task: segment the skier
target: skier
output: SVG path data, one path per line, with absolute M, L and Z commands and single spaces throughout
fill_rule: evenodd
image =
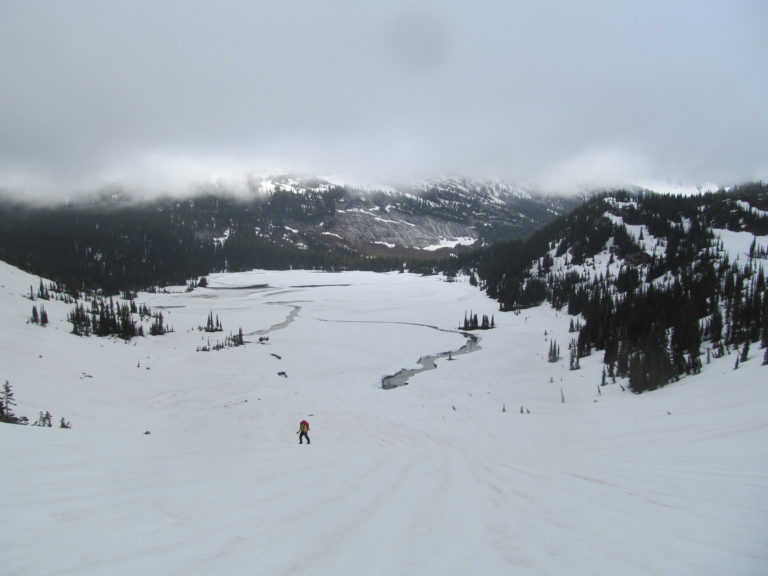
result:
M 296 433 L 299 434 L 299 443 L 302 444 L 303 442 L 303 438 L 307 438 L 307 444 L 310 444 L 310 440 L 308 436 L 309 424 L 306 420 L 302 420 L 300 423 L 299 431 Z

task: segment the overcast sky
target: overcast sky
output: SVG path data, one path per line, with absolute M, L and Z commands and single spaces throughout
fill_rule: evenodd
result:
M 449 175 L 502 178 L 564 192 L 582 186 L 656 182 L 729 184 L 768 176 L 768 6 L 764 0 L 569 1 L 269 0 L 166 1 L 0 0 L 0 186 L 19 194 L 71 194 L 113 183 L 146 190 L 178 189 L 217 178 L 236 183 L 248 175 L 284 170 L 335 176 L 363 183 Z

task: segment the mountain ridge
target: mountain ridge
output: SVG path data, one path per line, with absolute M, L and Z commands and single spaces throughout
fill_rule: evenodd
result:
M 302 180 L 287 176 L 269 180 L 263 187 L 254 183 L 249 193 L 239 195 L 227 190 L 202 188 L 197 195 L 183 198 L 168 197 L 141 199 L 116 189 L 105 190 L 98 196 L 59 206 L 34 206 L 7 199 L 0 201 L 0 218 L 7 223 L 0 232 L 0 258 L 34 273 L 74 284 L 85 281 L 89 286 L 110 290 L 183 282 L 212 271 L 264 268 L 313 267 L 340 269 L 396 269 L 406 262 L 439 260 L 453 251 L 494 243 L 502 239 L 527 236 L 558 215 L 565 213 L 580 201 L 574 198 L 537 196 L 497 183 L 478 183 L 467 180 L 433 182 L 399 190 L 359 190 L 316 178 Z
M 768 186 L 757 182 L 718 193 L 676 196 L 620 191 L 598 195 L 573 212 L 550 223 L 527 240 L 493 246 L 471 255 L 460 256 L 460 266 L 505 310 L 517 310 L 547 302 L 585 320 L 568 346 L 572 366 L 596 351 L 602 352 L 608 376 L 628 376 L 634 392 L 651 390 L 699 370 L 704 357 L 734 353 L 743 361 L 749 357 L 749 345 L 759 342 L 762 349 L 768 347 L 768 293 L 765 278 L 768 267 Z

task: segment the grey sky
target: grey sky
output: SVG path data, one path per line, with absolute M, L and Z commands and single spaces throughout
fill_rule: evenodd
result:
M 251 173 L 288 170 L 337 175 L 351 180 L 374 182 L 449 174 L 510 179 L 559 191 L 579 186 L 654 181 L 731 183 L 768 176 L 768 3 L 761 0 L 683 1 L 387 1 L 258 0 L 200 1 L 0 1 L 0 186 L 25 194 L 72 194 L 116 181 L 128 186 L 160 191 L 218 177 L 234 183 Z

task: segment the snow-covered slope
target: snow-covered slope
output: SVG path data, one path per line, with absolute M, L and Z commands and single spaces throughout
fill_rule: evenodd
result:
M 35 419 L 40 410 L 71 420 L 72 430 L 0 424 L 3 575 L 208 574 L 416 574 L 755 575 L 768 573 L 768 371 L 757 354 L 734 371 L 732 355 L 704 364 L 702 373 L 643 396 L 621 390 L 622 381 L 599 388 L 602 366 L 597 355 L 582 359 L 580 371 L 547 362 L 548 341 L 568 342 L 569 317 L 546 307 L 506 314 L 467 282 L 406 274 L 266 272 L 210 276 L 208 289 L 139 295 L 138 301 L 161 311 L 175 333 L 126 341 L 72 336 L 65 316 L 72 305 L 44 302 L 51 322 L 46 328 L 27 323 L 33 303 L 23 297 L 39 280 L 0 262 L 0 380 L 9 380 L 17 401 L 16 413 Z M 415 365 L 420 356 L 460 349 L 466 339 L 454 330 L 468 311 L 495 316 L 496 329 L 480 333 L 480 350 L 437 361 L 437 369 L 416 375 L 408 386 L 382 391 L 380 377 Z M 212 311 L 227 332 L 242 328 L 248 342 L 244 347 L 199 353 L 195 348 L 223 336 L 198 331 Z M 302 417 L 310 420 L 312 445 L 298 446 L 295 432 Z

